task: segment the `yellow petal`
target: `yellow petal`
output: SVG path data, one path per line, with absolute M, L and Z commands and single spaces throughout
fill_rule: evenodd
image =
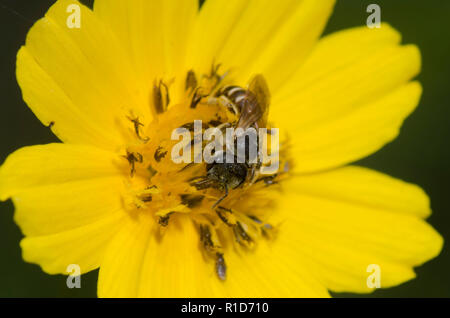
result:
M 246 83 L 252 74 L 263 73 L 269 81 L 270 88 L 274 90 L 302 63 L 321 33 L 334 5 L 334 0 L 319 1 L 309 0 L 290 0 L 274 1 L 266 0 L 240 1 L 208 0 L 202 7 L 190 47 L 188 60 L 193 67 L 203 73 L 207 73 L 210 69 L 213 62 L 222 63 L 224 72 L 229 69 L 242 85 Z
M 417 74 L 420 68 L 420 54 L 416 46 L 398 46 L 399 35 L 387 25 L 383 25 L 380 31 L 364 30 L 358 29 L 341 32 L 323 39 L 300 70 L 274 98 L 270 114 L 272 120 L 291 136 L 298 171 L 305 172 L 323 170 L 351 162 L 371 154 L 396 137 L 403 121 L 417 106 L 421 93 L 421 86 L 416 83 L 407 84 L 409 80 Z
M 21 148 L 9 156 L 0 168 L 0 200 L 5 200 L 24 191 L 30 191 L 38 187 L 88 179 L 116 176 L 121 171 L 114 162 L 115 154 L 89 146 L 60 144 L 49 144 Z
M 331 181 L 325 181 L 327 173 L 320 177 L 324 183 L 324 195 L 317 195 L 317 189 L 313 186 L 314 195 L 309 194 L 308 190 L 288 193 L 279 208 L 282 222 L 280 228 L 280 244 L 291 245 L 304 256 L 306 262 L 311 263 L 311 268 L 329 290 L 343 292 L 369 292 L 374 290 L 367 286 L 367 279 L 372 273 L 367 271 L 371 264 L 379 265 L 381 287 L 391 287 L 402 283 L 415 277 L 413 268 L 437 256 L 442 248 L 443 241 L 441 236 L 429 225 L 418 216 L 415 208 L 411 206 L 411 213 L 406 213 L 401 206 L 400 211 L 396 211 L 397 203 L 379 205 L 376 200 L 367 200 L 372 194 L 383 192 L 377 188 L 385 184 L 373 183 L 373 190 L 366 185 L 354 193 L 355 198 L 350 200 L 350 194 L 340 198 L 336 189 L 333 196 L 326 197 L 331 183 L 336 182 L 336 173 L 331 172 Z M 362 172 L 362 176 L 354 177 L 356 171 L 351 169 L 347 171 L 349 180 L 367 179 L 366 172 Z M 412 191 L 402 197 L 407 197 L 417 193 L 417 188 L 401 186 L 397 190 Z M 339 172 L 344 179 L 347 178 L 345 170 Z M 366 205 L 361 204 L 361 199 L 370 203 Z
M 108 248 L 100 271 L 98 292 L 100 297 L 131 297 L 135 296 L 146 297 L 298 297 L 302 296 L 317 297 L 325 297 L 329 295 L 324 288 L 302 265 L 301 258 L 279 244 L 266 245 L 264 241 L 252 255 L 237 255 L 232 251 L 224 257 L 227 267 L 227 278 L 224 283 L 216 277 L 214 260 L 206 259 L 199 246 L 199 235 L 188 216 L 181 216 L 168 225 L 161 238 L 158 226 L 152 226 L 153 221 L 140 219 L 134 223 L 128 223 Z
M 275 102 L 280 101 L 286 98 L 295 98 L 300 88 L 306 88 L 318 81 L 326 80 L 329 75 L 336 76 L 335 72 L 345 71 L 356 63 L 360 63 L 371 57 L 376 53 L 381 53 L 390 48 L 398 48 L 401 41 L 401 34 L 386 23 L 382 23 L 381 28 L 377 29 L 369 29 L 366 27 L 358 27 L 344 30 L 333 33 L 324 37 L 319 40 L 303 65 L 297 69 L 295 75 L 278 93 L 274 94 Z M 411 76 L 411 70 L 417 71 L 418 64 L 413 66 L 407 75 Z M 371 70 L 377 66 L 373 65 Z
M 304 175 L 295 179 L 292 183 L 286 186 L 296 192 L 307 194 L 319 198 L 331 199 L 358 205 L 384 209 L 396 213 L 403 213 L 415 215 L 421 218 L 425 218 L 429 216 L 431 212 L 429 198 L 421 188 L 414 184 L 408 183 L 373 170 L 361 167 L 352 166 L 348 166 L 323 173 Z
M 115 154 L 89 146 L 58 144 L 50 144 L 39 146 L 25 147 L 10 155 L 0 169 L 0 199 L 12 198 L 16 208 L 15 219 L 26 237 L 21 243 L 25 261 L 39 264 L 48 273 L 58 273 L 67 274 L 66 269 L 69 264 L 79 264 L 83 273 L 99 267 L 104 246 L 115 232 L 121 218 L 126 216 L 122 206 L 122 196 L 124 189 L 120 168 L 115 164 Z
M 94 13 L 113 30 L 126 50 L 129 57 L 133 64 L 133 69 L 136 75 L 137 87 L 142 97 L 149 99 L 154 79 L 164 79 L 168 82 L 175 78 L 184 80 L 187 69 L 184 58 L 191 28 L 194 23 L 198 10 L 198 0 L 185 0 L 181 1 L 173 0 L 156 1 L 142 0 L 131 0 L 127 1 L 115 0 L 96 0 L 94 4 Z M 175 93 L 171 95 L 171 100 L 177 100 Z
M 295 166 L 298 172 L 307 172 L 324 170 L 351 162 L 369 155 L 376 151 L 397 137 L 404 119 L 417 107 L 421 95 L 422 89 L 419 83 L 413 82 L 403 86 L 387 95 L 350 113 L 346 116 L 338 116 L 306 131 L 289 130 L 293 139 L 292 153 L 295 158 Z
M 99 267 L 103 256 L 104 251 L 107 245 L 120 226 L 125 215 L 123 211 L 109 214 L 109 216 L 93 223 L 55 234 L 40 236 L 28 236 L 21 241 L 24 261 L 39 264 L 46 273 L 51 274 L 68 274 L 67 270 L 69 265 L 75 264 L 80 266 L 81 273 L 85 273 L 90 271 Z
M 92 144 L 105 148 L 113 149 L 118 145 L 122 145 L 132 131 L 133 125 L 127 118 L 133 111 L 135 116 L 140 115 L 144 124 L 149 116 L 148 98 L 144 101 L 139 99 L 133 86 L 133 73 L 125 53 L 111 31 L 100 22 L 89 9 L 73 0 L 58 0 L 49 10 L 46 15 L 33 26 L 27 36 L 25 47 L 20 50 L 17 59 L 17 78 L 26 102 L 41 121 L 48 126 L 52 122 L 52 129 L 63 142 Z M 69 28 L 67 22 L 71 14 L 67 7 L 74 4 L 80 6 L 81 28 Z
M 148 282 L 141 281 L 141 272 L 143 269 L 143 260 L 148 247 L 148 243 L 152 234 L 152 221 L 147 217 L 141 217 L 137 219 L 127 218 L 122 224 L 120 229 L 111 241 L 106 249 L 100 269 L 98 281 L 98 297 L 137 297 L 138 293 L 139 284 Z
M 14 218 L 25 235 L 46 235 L 68 230 L 90 224 L 119 211 L 122 213 L 122 195 L 124 191 L 124 185 L 119 168 L 115 166 L 113 154 L 87 146 L 80 146 L 60 144 L 50 144 L 43 146 L 35 146 L 23 148 L 9 156 L 0 170 L 0 199 L 5 200 L 12 197 L 16 210 Z

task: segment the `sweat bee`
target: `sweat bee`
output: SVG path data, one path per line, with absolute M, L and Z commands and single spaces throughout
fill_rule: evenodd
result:
M 236 129 L 241 128 L 245 130 L 250 127 L 259 128 L 266 127 L 270 101 L 270 95 L 267 83 L 262 75 L 256 75 L 251 81 L 247 89 L 237 86 L 227 86 L 218 90 L 214 97 L 209 97 L 208 104 L 214 103 L 226 106 L 240 117 L 232 126 Z M 234 160 L 231 162 L 227 162 L 227 152 L 231 149 L 226 150 L 215 155 L 216 159 L 214 162 L 206 166 L 206 175 L 199 177 L 190 180 L 192 185 L 198 189 L 215 188 L 224 192 L 224 195 L 212 206 L 214 208 L 227 197 L 230 189 L 235 189 L 243 185 L 247 179 L 253 180 L 257 169 L 262 164 L 259 160 L 255 163 L 250 163 L 247 156 L 245 162 L 238 162 L 235 153 L 231 156 Z M 259 140 L 255 139 L 256 145 L 251 145 L 246 140 L 245 145 L 245 153 L 247 154 L 250 147 L 259 147 Z

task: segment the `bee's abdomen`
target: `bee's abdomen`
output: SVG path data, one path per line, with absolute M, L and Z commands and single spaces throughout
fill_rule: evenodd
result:
M 236 105 L 240 105 L 241 102 L 247 97 L 248 91 L 238 86 L 228 86 L 220 93 L 229 99 L 230 101 Z

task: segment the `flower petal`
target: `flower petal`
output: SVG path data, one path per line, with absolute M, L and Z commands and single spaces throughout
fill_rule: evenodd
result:
M 69 265 L 75 264 L 80 266 L 81 273 L 85 273 L 90 271 L 99 267 L 102 259 L 105 248 L 120 226 L 125 215 L 123 210 L 109 215 L 96 222 L 66 231 L 54 234 L 41 236 L 28 236 L 21 241 L 21 245 L 23 252 L 23 259 L 28 262 L 39 264 L 46 273 L 51 274 L 68 274 L 67 269 Z
M 290 192 L 279 207 L 283 216 L 280 231 L 286 233 L 282 238 L 280 244 L 295 246 L 296 250 L 303 255 L 306 261 L 311 262 L 311 267 L 328 289 L 340 292 L 369 292 L 373 290 L 368 287 L 367 280 L 371 273 L 367 271 L 370 264 L 379 265 L 381 272 L 381 287 L 389 287 L 397 285 L 415 277 L 413 267 L 421 264 L 438 255 L 442 248 L 443 241 L 441 236 L 429 225 L 418 216 L 415 207 L 411 207 L 411 213 L 406 213 L 403 206 L 393 203 L 380 205 L 378 199 L 370 199 L 373 194 L 384 192 L 377 187 L 383 187 L 386 183 L 374 183 L 372 189 L 366 184 L 354 193 L 355 198 L 350 200 L 350 194 L 343 195 L 337 190 L 327 198 L 331 184 L 336 183 L 338 174 L 345 179 L 357 181 L 371 178 L 370 173 L 362 171 L 359 177 L 356 169 L 351 169 L 330 173 L 331 181 L 325 181 L 329 172 L 317 177 L 324 182 L 324 193 L 319 195 L 314 185 L 312 191 Z M 396 193 L 405 192 L 399 200 L 417 194 L 417 188 L 398 184 Z M 347 181 L 342 181 L 337 184 L 344 184 L 343 193 Z M 396 183 L 390 182 L 390 188 Z M 361 203 L 368 202 L 367 206 Z M 375 177 L 380 180 L 380 176 Z
M 430 201 L 425 192 L 417 185 L 405 182 L 382 173 L 366 168 L 354 166 L 348 166 L 323 173 L 306 175 L 296 178 L 287 187 L 296 192 L 327 199 L 331 199 L 357 205 L 378 208 L 396 213 L 401 213 L 413 215 L 422 218 L 426 218 L 431 214 Z
M 421 95 L 422 89 L 418 82 L 412 82 L 394 91 L 390 94 L 343 117 L 338 117 L 307 131 L 301 132 L 292 131 L 292 135 L 296 141 L 293 145 L 292 153 L 298 163 L 295 168 L 300 172 L 307 172 L 323 170 L 342 165 L 370 155 L 398 136 L 403 121 L 417 106 Z
M 188 60 L 193 67 L 203 73 L 208 73 L 213 62 L 221 63 L 224 71 L 230 69 L 241 84 L 245 84 L 251 76 L 257 73 L 263 73 L 266 77 L 272 90 L 276 90 L 281 84 L 305 59 L 320 35 L 331 13 L 335 0 L 322 1 L 306 0 L 286 0 L 278 1 L 264 0 L 242 1 L 208 0 L 202 8 L 190 48 Z
M 356 29 L 335 34 L 323 39 L 307 61 L 285 88 L 274 97 L 271 120 L 290 133 L 293 138 L 293 154 L 297 159 L 297 169 L 301 172 L 319 171 L 335 167 L 357 160 L 374 152 L 395 138 L 403 121 L 417 106 L 421 93 L 421 86 L 417 83 L 406 84 L 420 70 L 420 54 L 416 46 L 398 46 L 399 35 L 386 24 L 378 31 Z
M 159 228 L 153 220 L 147 221 L 140 220 L 132 225 L 128 224 L 112 242 L 106 254 L 100 271 L 99 282 L 99 297 L 106 297 L 271 297 L 290 297 L 307 296 L 311 297 L 328 296 L 327 290 L 303 268 L 297 255 L 288 254 L 287 250 L 277 244 L 267 245 L 263 242 L 253 254 L 245 255 L 237 255 L 232 252 L 226 254 L 227 278 L 224 283 L 216 277 L 214 260 L 207 260 L 199 245 L 199 235 L 188 216 L 181 216 L 168 225 L 163 236 L 159 236 Z
M 142 0 L 96 0 L 94 4 L 94 13 L 113 30 L 126 50 L 133 65 L 133 69 L 137 77 L 137 85 L 143 98 L 149 98 L 154 80 L 163 79 L 169 82 L 173 79 L 182 78 L 178 83 L 184 82 L 186 72 L 185 59 L 187 43 L 189 39 L 190 30 L 194 23 L 198 10 L 199 0 L 185 0 L 181 1 L 173 0 L 156 1 Z M 171 100 L 178 100 L 174 95 L 171 91 Z
M 149 217 L 141 217 L 137 219 L 127 218 L 122 224 L 120 229 L 111 241 L 106 250 L 104 256 L 100 269 L 98 280 L 98 297 L 137 297 L 140 283 L 148 283 L 141 281 L 141 273 L 143 266 L 143 260 L 148 247 L 148 243 L 152 234 L 152 223 Z
M 50 144 L 42 146 L 25 147 L 10 155 L 0 170 L 0 199 L 5 200 L 12 197 L 16 208 L 15 219 L 25 235 L 42 235 L 53 234 L 89 224 L 122 210 L 121 196 L 125 190 L 119 169 L 114 162 L 115 155 L 92 147 L 61 144 Z
M 55 143 L 56 144 L 41 145 L 26 147 L 19 149 L 8 157 L 0 168 L 0 200 L 5 200 L 26 190 L 31 190 L 34 188 L 47 185 L 60 184 L 70 181 L 84 180 L 97 177 L 97 178 L 108 177 L 117 175 L 120 171 L 114 162 L 115 154 L 94 147 L 81 145 L 71 145 Z
M 89 9 L 73 0 L 58 0 L 49 10 L 46 15 L 33 26 L 27 35 L 26 44 L 19 52 L 17 59 L 17 77 L 25 101 L 41 121 L 47 125 L 52 124 L 52 128 L 59 138 L 65 142 L 74 143 L 87 143 L 112 150 L 129 138 L 133 128 L 132 124 L 127 118 L 133 110 L 135 116 L 140 115 L 143 121 L 148 118 L 150 112 L 146 104 L 148 100 L 140 100 L 133 90 L 134 76 L 125 54 L 112 32 L 99 21 Z M 71 16 L 70 5 L 78 5 L 81 9 L 80 14 L 81 28 L 69 28 L 67 23 Z
M 115 154 L 89 146 L 56 144 L 21 148 L 10 156 L 0 168 L 0 200 L 12 197 L 16 208 L 15 219 L 26 237 L 22 241 L 23 256 L 26 261 L 39 264 L 48 273 L 54 274 L 58 273 L 67 274 L 66 269 L 69 264 L 79 264 L 83 273 L 99 267 L 104 246 L 116 231 L 121 219 L 126 216 L 122 203 L 124 188 L 120 167 L 116 166 Z

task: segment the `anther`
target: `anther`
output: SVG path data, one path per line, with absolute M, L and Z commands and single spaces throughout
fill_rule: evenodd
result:
M 216 253 L 216 272 L 220 280 L 225 281 L 226 279 L 226 272 L 227 268 L 225 262 L 224 257 L 222 253 Z
M 168 106 L 170 102 L 169 91 L 168 87 L 161 79 L 158 84 L 154 83 L 153 88 L 153 99 L 155 110 L 157 114 L 160 114 L 166 111 Z
M 135 152 L 128 152 L 127 150 L 127 155 L 122 157 L 128 160 L 128 161 L 131 166 L 131 177 L 133 177 L 136 170 L 135 169 L 135 164 L 136 162 L 141 163 L 143 162 L 143 158 L 142 154 Z
M 135 132 L 137 136 L 141 141 L 145 142 L 145 143 L 149 141 L 149 137 L 145 137 L 145 138 L 140 135 L 140 126 L 144 126 L 139 120 L 139 119 L 137 116 L 136 118 L 128 117 L 128 118 L 134 125 Z
M 186 80 L 185 83 L 185 90 L 191 93 L 195 90 L 198 84 L 196 76 L 193 70 L 190 70 L 187 74 Z

